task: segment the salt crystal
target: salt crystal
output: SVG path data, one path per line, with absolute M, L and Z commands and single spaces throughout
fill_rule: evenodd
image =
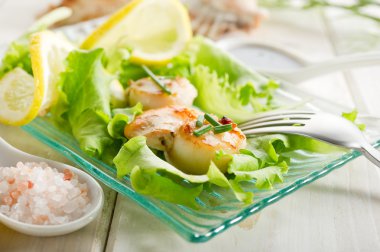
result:
M 0 212 L 4 214 L 7 214 L 8 215 L 9 210 L 10 212 L 10 207 L 7 205 L 0 205 Z
M 70 201 L 62 208 L 65 213 L 70 213 L 74 212 L 77 206 L 76 202 L 74 201 Z
M 54 186 L 49 186 L 48 189 L 49 192 L 53 192 L 56 191 L 56 186 L 52 185 Z
M 26 223 L 46 225 L 53 225 L 67 223 L 82 216 L 91 206 L 87 192 L 88 192 L 87 184 L 79 182 L 77 175 L 66 171 L 66 175 L 49 166 L 45 163 L 26 163 L 18 162 L 15 167 L 0 167 L 0 212 L 12 218 Z
M 0 182 L 0 194 L 7 192 L 9 187 L 8 183 L 4 180 Z

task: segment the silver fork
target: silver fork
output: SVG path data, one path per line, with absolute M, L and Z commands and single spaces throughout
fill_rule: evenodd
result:
M 303 135 L 336 145 L 360 151 L 363 155 L 367 157 L 371 162 L 380 167 L 380 152 L 375 149 L 366 139 L 362 132 L 351 122 L 341 117 L 327 113 L 310 111 L 274 111 L 272 112 L 266 112 L 259 115 L 253 119 L 240 124 L 239 127 L 247 137 L 257 134 L 272 133 L 285 133 Z

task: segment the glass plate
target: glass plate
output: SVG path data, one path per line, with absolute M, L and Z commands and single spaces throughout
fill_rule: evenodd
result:
M 33 136 L 51 147 L 71 160 L 90 174 L 105 184 L 123 195 L 129 197 L 155 216 L 165 222 L 186 239 L 192 242 L 202 242 L 206 241 L 248 217 L 289 194 L 340 167 L 361 154 L 356 151 L 345 151 L 326 153 L 312 153 L 304 151 L 298 151 L 293 153 L 288 173 L 281 184 L 276 184 L 273 190 L 256 190 L 248 183 L 244 185 L 245 189 L 250 190 L 255 194 L 253 203 L 247 206 L 236 200 L 231 192 L 218 188 L 212 188 L 202 193 L 198 200 L 201 209 L 196 210 L 140 195 L 134 191 L 128 178 L 121 180 L 116 179 L 115 169 L 83 153 L 72 136 L 58 130 L 45 118 L 38 118 L 22 128 Z M 327 111 L 339 114 L 348 109 L 308 94 L 284 82 L 281 88 L 276 95 L 276 99 L 284 105 L 301 104 L 308 109 Z M 61 29 L 71 40 L 79 40 L 101 22 L 98 20 L 74 26 Z M 379 132 L 368 127 L 367 134 L 376 146 L 380 146 L 380 136 Z

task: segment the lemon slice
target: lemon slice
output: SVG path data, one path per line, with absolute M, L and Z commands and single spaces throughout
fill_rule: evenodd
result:
M 37 116 L 42 102 L 42 95 L 43 89 L 41 85 L 35 87 L 33 77 L 21 68 L 15 68 L 6 74 L 0 81 L 0 122 L 4 124 L 19 126 L 27 123 Z
M 75 48 L 63 37 L 50 31 L 43 31 L 31 35 L 30 49 L 32 69 L 33 69 L 34 78 L 21 68 L 16 68 L 6 74 L 0 81 L 0 122 L 6 124 L 18 126 L 27 124 L 39 114 L 43 114 L 56 100 L 58 95 L 57 88 L 57 84 L 60 74 L 65 68 L 65 59 L 70 51 Z
M 31 60 L 35 84 L 36 87 L 42 86 L 42 102 L 39 110 L 40 114 L 44 114 L 49 107 L 56 102 L 58 96 L 57 85 L 59 78 L 61 72 L 65 70 L 65 60 L 69 52 L 73 50 L 74 46 L 66 40 L 66 38 L 50 31 L 43 31 L 33 34 L 31 37 L 30 48 Z
M 124 46 L 132 49 L 131 60 L 133 62 L 142 64 L 155 65 L 165 64 L 172 58 L 181 52 L 192 35 L 190 19 L 187 11 L 179 0 L 134 0 L 113 15 L 102 25 L 86 38 L 81 47 L 84 49 L 89 49 L 97 47 L 102 47 L 108 52 L 116 46 Z

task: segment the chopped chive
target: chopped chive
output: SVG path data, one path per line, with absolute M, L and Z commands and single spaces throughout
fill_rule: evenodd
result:
M 201 127 L 203 125 L 204 119 L 204 115 L 199 115 L 197 119 L 196 124 L 197 127 Z
M 199 129 L 194 131 L 193 134 L 198 137 L 206 133 L 211 130 L 212 130 L 213 127 L 210 125 L 206 125 L 204 126 Z
M 141 66 L 142 68 L 153 80 L 161 89 L 161 90 L 170 95 L 171 93 L 172 92 L 168 89 L 166 87 L 161 81 L 147 66 L 143 65 Z
M 214 133 L 217 134 L 218 134 L 229 131 L 233 129 L 232 124 L 227 124 L 225 125 L 215 126 L 214 129 Z
M 220 126 L 221 124 L 217 121 L 209 114 L 206 113 L 204 116 L 204 117 L 211 125 L 216 126 Z

